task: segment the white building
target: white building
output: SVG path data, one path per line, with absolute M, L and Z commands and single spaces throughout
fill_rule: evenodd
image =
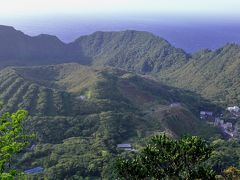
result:
M 231 107 L 227 107 L 227 110 L 230 112 L 239 112 L 240 110 L 240 108 L 238 106 L 235 106 Z

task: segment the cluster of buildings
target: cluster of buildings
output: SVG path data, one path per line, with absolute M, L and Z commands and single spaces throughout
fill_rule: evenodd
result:
M 217 117 L 216 117 L 214 122 L 214 126 L 216 126 L 220 128 L 221 128 L 222 131 L 227 135 L 231 137 L 236 137 L 238 135 L 237 128 L 236 126 L 235 128 L 231 122 L 223 122 L 225 121 L 221 119 Z
M 213 117 L 213 112 L 207 111 L 200 111 L 200 119 L 204 119 L 205 120 Z
M 237 123 L 230 122 L 226 120 L 224 120 L 223 115 L 224 114 L 214 115 L 214 113 L 210 111 L 200 111 L 200 119 L 205 120 L 209 122 L 215 126 L 221 129 L 222 132 L 226 135 L 231 138 L 236 137 L 238 137 L 238 128 L 236 124 Z M 227 111 L 230 113 L 231 119 L 235 119 L 236 120 L 239 116 L 240 118 L 240 109 L 238 106 L 235 106 L 231 107 L 227 107 L 226 110 Z
M 230 112 L 233 117 L 233 119 L 235 119 L 239 117 L 240 117 L 240 108 L 238 106 L 235 106 L 231 107 L 227 107 L 227 109 L 226 110 Z

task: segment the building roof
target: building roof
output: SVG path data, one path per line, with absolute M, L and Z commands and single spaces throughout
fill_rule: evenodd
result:
M 181 106 L 181 103 L 177 102 L 170 104 L 170 107 L 177 107 Z
M 131 144 L 118 144 L 117 147 L 120 148 L 131 148 Z
M 200 111 L 200 114 L 203 115 L 212 115 L 213 113 L 214 112 L 206 111 Z
M 78 99 L 82 100 L 86 99 L 86 96 L 82 95 L 78 96 L 75 98 Z
M 37 167 L 24 171 L 24 173 L 29 174 L 35 174 L 43 172 L 44 168 L 39 166 L 40 167 Z

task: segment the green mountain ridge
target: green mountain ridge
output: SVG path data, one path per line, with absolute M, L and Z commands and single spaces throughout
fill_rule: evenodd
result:
M 239 93 L 240 89 L 239 73 L 240 46 L 235 44 L 228 44 L 222 48 L 215 51 L 204 51 L 194 54 L 188 63 L 177 69 L 171 72 L 165 71 L 161 74 L 156 75 L 156 76 L 170 85 L 173 85 L 177 87 L 192 90 L 199 93 L 204 97 L 208 98 L 215 102 L 224 106 L 230 105 L 234 105 L 239 104 L 240 100 Z
M 122 68 L 140 73 L 158 72 L 162 69 L 167 69 L 171 67 L 177 68 L 186 63 L 189 55 L 182 50 L 173 47 L 167 41 L 152 34 L 151 33 L 131 30 L 119 32 L 97 32 L 90 35 L 81 37 L 74 42 L 72 42 L 76 45 L 78 45 L 84 55 L 90 59 L 91 59 L 91 65 L 110 66 Z
M 74 42 L 79 44 L 85 56 L 91 59 L 91 65 L 96 66 L 110 66 L 125 69 L 134 72 L 151 76 L 169 85 L 193 91 L 200 94 L 204 97 L 224 107 L 231 105 L 236 105 L 240 103 L 240 98 L 239 93 L 240 89 L 238 77 L 239 77 L 239 73 L 240 45 L 228 43 L 223 47 L 216 50 L 210 50 L 206 49 L 190 55 L 179 49 L 173 47 L 166 41 L 149 33 L 134 31 L 125 31 L 123 32 L 98 32 L 91 35 L 83 37 Z
M 26 65 L 57 64 L 67 62 L 75 62 L 91 66 L 109 66 L 123 69 L 141 74 L 146 74 L 164 82 L 169 85 L 190 90 L 200 94 L 204 97 L 209 99 L 223 106 L 239 104 L 240 98 L 238 94 L 239 90 L 239 65 L 240 49 L 239 45 L 233 44 L 227 44 L 223 47 L 213 51 L 205 49 L 193 54 L 188 54 L 182 50 L 172 46 L 165 40 L 150 33 L 131 30 L 116 32 L 97 32 L 90 35 L 80 37 L 73 42 L 68 44 L 62 42 L 54 36 L 45 35 L 41 35 L 34 37 L 27 36 L 21 32 L 16 30 L 12 27 L 0 26 L 0 67 L 12 65 Z
M 167 68 L 172 66 L 177 67 L 183 64 L 187 61 L 189 55 L 182 50 L 172 47 L 167 41 L 152 34 L 151 33 L 131 30 L 116 32 L 97 32 L 87 36 L 83 36 L 71 43 L 67 44 L 60 41 L 57 37 L 43 34 L 38 36 L 32 37 L 14 29 L 14 28 L 6 26 L 0 26 L 0 67 L 5 67 L 11 65 L 31 65 L 54 64 L 68 62 L 77 62 L 82 64 L 107 65 L 139 72 L 157 72 L 163 68 Z

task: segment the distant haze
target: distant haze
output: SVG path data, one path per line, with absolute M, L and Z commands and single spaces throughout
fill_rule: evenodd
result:
M 0 5 L 1 9 L 0 14 L 2 16 L 10 17 L 19 16 L 32 16 L 45 15 L 68 14 L 82 15 L 95 16 L 100 16 L 103 14 L 108 15 L 112 15 L 116 14 L 121 15 L 129 15 L 133 14 L 137 15 L 144 14 L 185 15 L 196 16 L 203 16 L 207 17 L 212 16 L 227 17 L 239 17 L 240 15 L 239 9 L 240 5 L 240 0 L 0 0 Z
M 55 35 L 65 42 L 70 42 L 82 35 L 86 35 L 98 31 L 116 31 L 130 29 L 148 31 L 160 36 L 164 38 L 177 47 L 182 48 L 188 52 L 193 52 L 203 48 L 208 48 L 213 49 L 218 48 L 229 42 L 233 42 L 240 43 L 240 13 L 239 9 L 240 5 L 240 0 L 130 0 L 38 0 L 0 0 L 0 24 L 5 25 L 13 26 L 17 29 L 22 31 L 27 34 L 32 35 L 37 35 L 42 33 Z

